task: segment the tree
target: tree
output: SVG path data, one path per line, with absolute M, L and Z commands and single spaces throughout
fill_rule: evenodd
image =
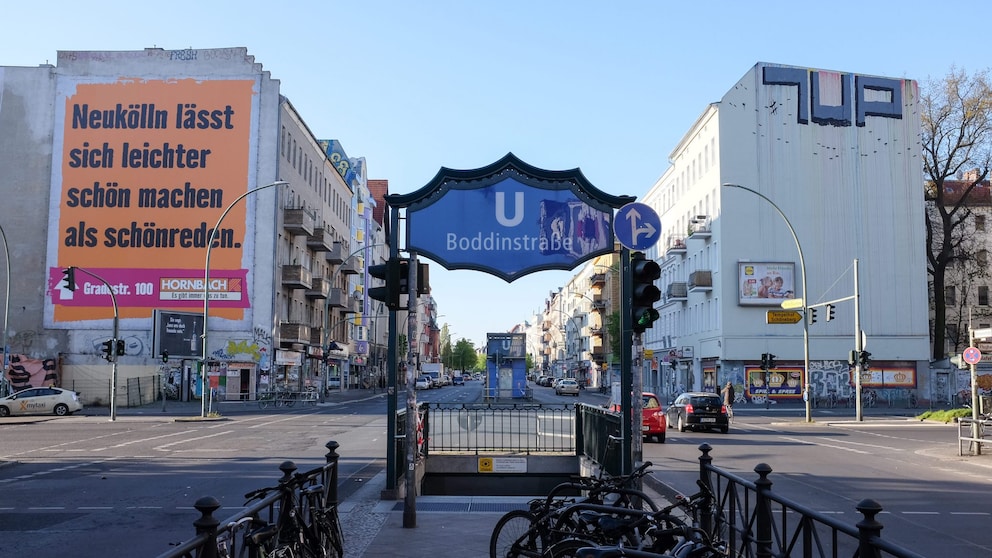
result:
M 465 338 L 461 338 L 456 344 L 452 350 L 451 361 L 451 366 L 456 369 L 465 370 L 470 370 L 476 367 L 477 354 L 473 344 Z
M 957 262 L 967 262 L 976 258 L 969 248 L 970 230 L 963 226 L 973 212 L 968 202 L 976 186 L 987 180 L 992 162 L 992 93 L 987 70 L 970 75 L 953 67 L 945 78 L 928 82 L 920 100 L 922 157 L 925 184 L 927 261 L 934 307 L 932 360 L 945 359 L 947 329 L 947 305 L 945 299 L 948 269 Z M 965 183 L 962 188 L 949 192 L 946 187 L 948 182 L 962 178 Z

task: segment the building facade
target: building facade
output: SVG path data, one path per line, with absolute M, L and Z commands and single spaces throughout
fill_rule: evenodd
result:
M 154 48 L 127 52 L 59 51 L 57 64 L 29 68 L 1 67 L 0 162 L 7 172 L 7 202 L 0 211 L 16 272 L 10 275 L 9 356 L 28 368 L 30 373 L 7 376 L 16 389 L 26 384 L 55 383 L 81 391 L 88 404 L 106 404 L 114 393 L 119 405 L 158 395 L 138 387 L 143 379 L 161 377 L 175 396 L 187 400 L 201 395 L 200 363 L 205 361 L 211 394 L 224 399 L 245 399 L 278 386 L 292 390 L 352 383 L 352 367 L 362 367 L 360 339 L 372 308 L 363 297 L 366 237 L 382 228 L 366 210 L 375 204 L 366 184 L 364 161 L 345 157 L 338 142 L 318 140 L 266 70 L 244 48 L 169 50 Z M 99 350 L 116 333 L 126 349 L 116 360 L 117 389 L 112 389 L 111 367 Z M 65 288 L 62 270 L 75 268 L 76 290 Z M 217 230 L 210 250 L 206 248 L 215 226 Z
M 744 400 L 800 401 L 803 397 L 804 323 L 772 323 L 785 299 L 802 299 L 808 307 L 820 305 L 817 323 L 808 324 L 810 395 L 846 397 L 853 390 L 848 355 L 855 347 L 856 314 L 873 362 L 861 385 L 891 399 L 907 398 L 911 390 L 926 400 L 929 393 L 929 330 L 919 135 L 918 92 L 915 81 L 758 63 L 718 101 L 709 105 L 669 156 L 670 166 L 643 199 L 660 214 L 664 230 L 661 242 L 647 254 L 662 265 L 660 319 L 644 335 L 645 346 L 656 357 L 645 365 L 645 388 L 669 395 L 688 388 L 716 391 L 723 382 L 733 381 Z M 766 372 L 760 368 L 762 353 L 776 354 L 777 369 Z M 836 317 L 827 321 L 824 303 L 835 301 Z M 859 277 L 855 287 L 855 259 Z

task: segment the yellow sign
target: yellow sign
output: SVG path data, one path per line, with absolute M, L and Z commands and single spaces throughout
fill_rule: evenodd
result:
M 643 352 L 643 358 L 650 359 L 654 358 L 654 351 L 651 349 L 644 349 Z
M 800 312 L 791 310 L 768 310 L 766 313 L 766 324 L 793 324 L 797 323 L 802 319 L 802 315 Z
M 478 473 L 490 473 L 494 471 L 493 464 L 493 458 L 490 457 L 478 458 Z

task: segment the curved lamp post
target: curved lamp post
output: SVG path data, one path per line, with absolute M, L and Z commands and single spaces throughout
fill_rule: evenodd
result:
M 805 405 L 805 422 L 812 422 L 811 415 L 811 401 L 809 395 L 809 336 L 808 307 L 808 298 L 805 263 L 802 249 L 797 235 L 791 223 L 782 210 L 770 199 L 756 190 L 732 183 L 723 183 L 723 187 L 738 188 L 753 193 L 768 202 L 778 213 L 783 219 L 788 227 L 797 247 L 800 262 L 803 315 L 802 313 L 803 327 L 804 365 L 802 373 L 803 397 Z
M 210 232 L 207 242 L 204 275 L 203 326 L 202 339 L 201 384 L 201 417 L 207 417 L 208 382 L 207 377 L 208 342 L 208 315 L 210 286 L 209 277 L 211 254 L 212 248 L 220 226 L 223 220 L 234 206 L 249 195 L 267 188 L 290 184 L 285 181 L 277 181 L 244 192 L 228 205 L 218 220 L 216 225 Z
M 6 266 L 6 282 L 4 307 L 3 330 L 2 344 L 3 356 L 3 367 L 0 373 L 0 386 L 5 387 L 0 393 L 0 395 L 6 395 L 8 385 L 7 376 L 7 370 L 9 362 L 9 351 L 7 346 L 8 336 L 8 323 L 11 273 L 10 268 L 10 260 L 7 240 L 4 230 L 0 226 L 0 237 L 2 240 L 4 250 Z

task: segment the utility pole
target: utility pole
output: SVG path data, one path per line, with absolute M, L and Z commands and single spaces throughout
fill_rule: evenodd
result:
M 407 349 L 407 359 L 405 379 L 407 395 L 406 448 L 407 458 L 407 468 L 405 472 L 405 494 L 403 520 L 403 528 L 416 528 L 416 503 L 417 481 L 416 467 L 418 462 L 420 421 L 415 386 L 415 381 L 418 372 L 415 353 L 417 340 L 417 283 L 418 261 L 415 253 L 410 252 L 407 281 L 408 288 Z

